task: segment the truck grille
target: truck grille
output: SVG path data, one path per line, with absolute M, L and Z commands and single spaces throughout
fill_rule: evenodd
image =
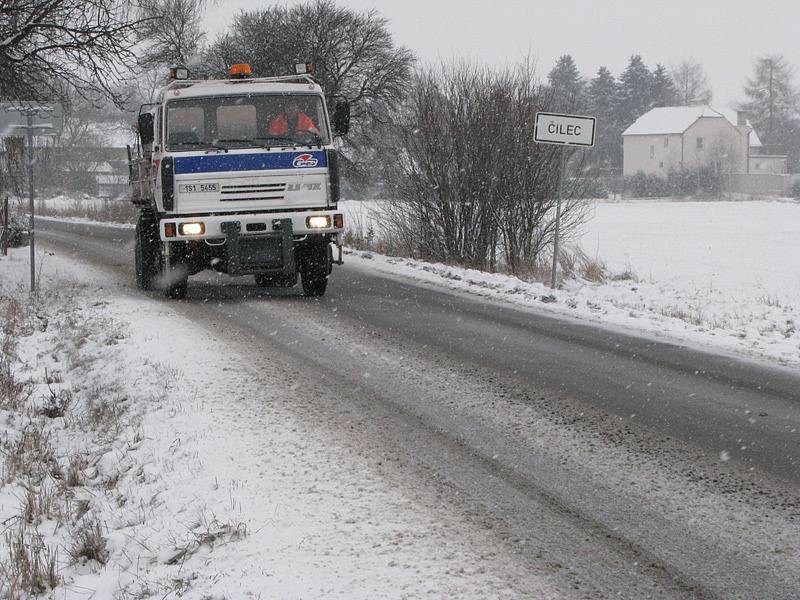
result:
M 287 185 L 286 183 L 266 183 L 262 184 L 222 185 L 220 189 L 221 197 L 221 201 L 270 200 L 280 200 L 284 199 Z

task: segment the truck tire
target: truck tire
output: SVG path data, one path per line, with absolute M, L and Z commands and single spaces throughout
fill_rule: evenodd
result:
M 171 280 L 165 288 L 164 291 L 166 297 L 172 299 L 183 299 L 186 297 L 188 284 L 188 273 L 180 273 L 176 269 L 171 275 Z
M 170 265 L 168 270 L 164 264 L 160 286 L 166 297 L 172 299 L 184 299 L 186 296 L 189 276 L 191 267 L 187 258 L 187 243 L 173 242 L 169 244 L 171 249 Z
M 324 295 L 326 290 L 330 268 L 330 252 L 328 243 L 313 243 L 305 247 L 301 254 L 299 264 L 303 290 L 306 296 L 313 297 L 320 297 Z
M 137 287 L 142 290 L 153 290 L 156 286 L 156 281 L 162 270 L 162 259 L 160 238 L 158 230 L 158 225 L 154 215 L 148 212 L 141 212 L 136 225 L 135 236 L 135 270 Z

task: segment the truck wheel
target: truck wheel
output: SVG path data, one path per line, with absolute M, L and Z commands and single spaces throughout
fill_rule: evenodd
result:
M 330 271 L 330 259 L 329 244 L 325 243 L 317 243 L 307 246 L 303 251 L 299 263 L 303 290 L 306 296 L 313 297 L 320 297 L 324 295 L 327 287 L 328 275 Z
M 183 299 L 186 297 L 188 284 L 188 274 L 184 275 L 180 275 L 177 273 L 173 273 L 171 277 L 176 278 L 165 287 L 165 296 L 171 299 Z
M 296 273 L 292 275 L 280 275 L 274 276 L 262 274 L 255 275 L 255 282 L 258 287 L 279 287 L 290 288 L 296 285 L 298 277 Z
M 157 222 L 153 216 L 147 213 L 141 213 L 137 222 L 135 234 L 135 270 L 137 287 L 142 290 L 153 290 L 156 286 L 156 280 L 161 271 L 162 260 L 160 239 Z
M 163 291 L 166 297 L 172 299 L 183 299 L 186 297 L 188 282 L 190 271 L 190 266 L 185 259 L 185 248 L 183 244 L 176 243 L 172 243 L 171 248 L 171 264 L 169 269 L 164 269 L 163 275 L 160 282 Z

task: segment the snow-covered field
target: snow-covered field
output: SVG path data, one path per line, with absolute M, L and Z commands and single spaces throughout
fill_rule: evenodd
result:
M 434 492 L 419 487 L 412 495 L 386 477 L 387 468 L 369 454 L 332 442 L 324 428 L 311 428 L 297 417 L 297 406 L 310 405 L 304 383 L 273 359 L 266 370 L 237 347 L 216 338 L 213 332 L 188 320 L 160 300 L 131 295 L 88 266 L 43 253 L 40 303 L 22 311 L 10 362 L 17 381 L 30 381 L 32 394 L 21 406 L 1 405 L 0 522 L 9 536 L 19 533 L 25 547 L 49 549 L 59 583 L 55 598 L 303 598 L 335 596 L 348 598 L 433 597 L 515 597 L 517 583 L 538 597 L 553 597 L 547 583 L 504 563 L 502 547 L 491 534 L 444 506 Z M 0 259 L 0 308 L 14 297 L 26 306 L 26 248 Z M 12 567 L 21 564 L 10 538 L 0 539 L 0 597 L 13 588 Z M 12 455 L 26 466 L 20 473 L 10 470 Z M 43 414 L 49 403 L 62 408 Z
M 800 364 L 800 204 L 788 202 L 670 202 L 636 201 L 619 203 L 593 202 L 592 218 L 570 242 L 606 264 L 611 275 L 603 284 L 570 279 L 555 293 L 540 283 L 523 282 L 516 278 L 412 260 L 380 256 L 371 252 L 353 252 L 349 257 L 367 267 L 408 276 L 472 293 L 632 330 L 787 364 Z M 371 225 L 380 236 L 380 203 L 345 202 L 343 206 L 349 222 L 361 224 L 365 232 Z M 631 271 L 636 279 L 615 280 L 614 275 Z
M 800 296 L 800 202 L 654 202 L 636 201 L 620 203 L 594 202 L 590 220 L 578 240 L 587 254 L 601 258 L 613 272 L 619 272 L 629 269 L 643 281 L 658 282 L 694 289 L 720 290 L 739 298 L 761 298 L 792 302 Z

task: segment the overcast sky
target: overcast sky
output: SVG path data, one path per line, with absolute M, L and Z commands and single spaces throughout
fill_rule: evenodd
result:
M 668 66 L 687 56 L 697 57 L 706 69 L 714 90 L 714 104 L 721 108 L 741 99 L 744 79 L 752 70 L 753 58 L 764 53 L 784 53 L 791 62 L 800 66 L 800 2 L 796 0 L 767 0 L 761 1 L 723 0 L 550 0 L 388 0 L 380 2 L 361 0 L 339 0 L 340 4 L 359 10 L 374 8 L 389 19 L 396 42 L 410 47 L 424 62 L 461 55 L 496 64 L 518 60 L 530 51 L 537 59 L 540 71 L 544 76 L 560 54 L 571 53 L 585 77 L 593 75 L 601 65 L 607 65 L 616 76 L 624 69 L 631 54 L 640 53 L 651 69 L 658 61 Z M 213 33 L 221 31 L 236 11 L 270 5 L 270 0 L 221 0 L 209 10 L 206 20 L 207 29 Z

